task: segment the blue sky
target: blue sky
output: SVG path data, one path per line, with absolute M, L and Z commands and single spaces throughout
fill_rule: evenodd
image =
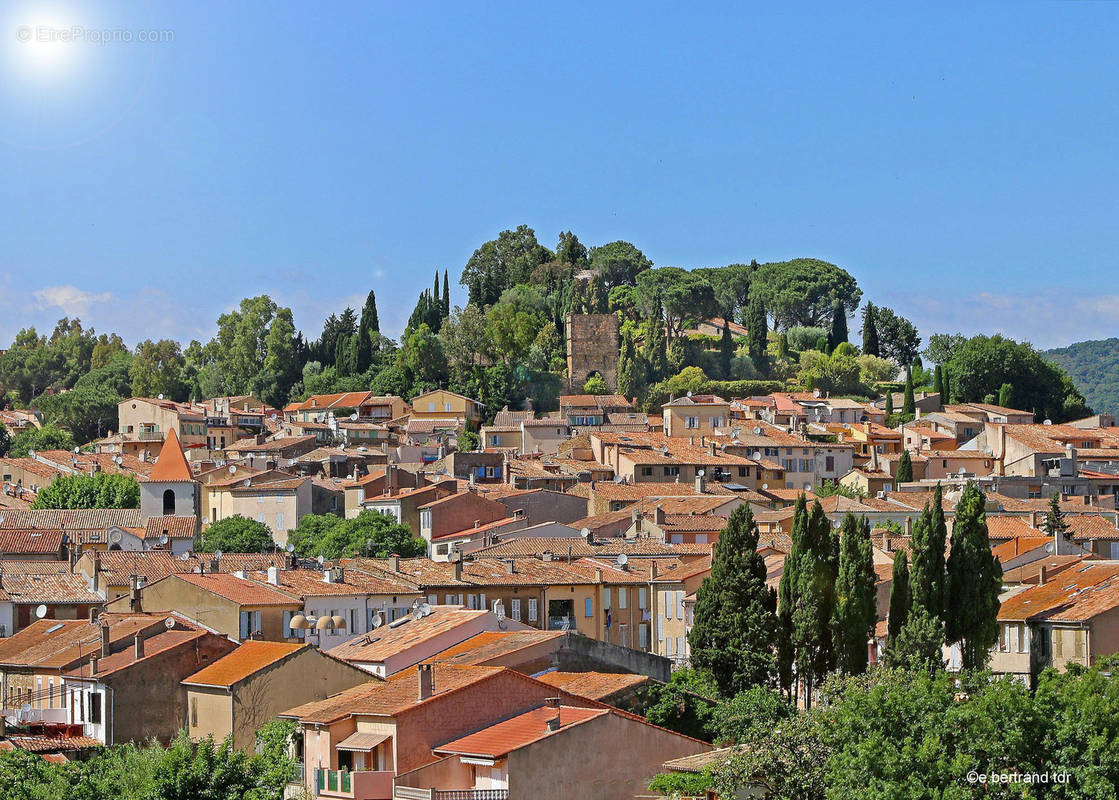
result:
M 383 327 L 396 334 L 435 269 L 450 268 L 456 303 L 466 302 L 456 278 L 475 247 L 504 228 L 526 222 L 549 247 L 569 228 L 587 245 L 630 239 L 658 264 L 692 267 L 808 256 L 834 261 L 855 274 L 868 297 L 914 319 L 923 331 L 1002 332 L 1047 347 L 1112 335 L 1119 319 L 1115 274 L 1119 109 L 1119 5 L 1108 3 L 968 3 L 953 6 L 681 3 L 126 3 L 14 1 L 0 7 L 0 343 L 29 323 L 48 328 L 65 312 L 134 342 L 145 337 L 209 338 L 217 316 L 245 296 L 267 293 L 294 310 L 297 325 L 315 337 L 324 316 L 377 290 Z M 21 25 L 83 31 L 71 42 L 19 42 Z M 150 30 L 162 41 L 138 41 Z

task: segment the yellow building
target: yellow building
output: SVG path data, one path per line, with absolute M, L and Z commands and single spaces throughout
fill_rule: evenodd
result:
M 447 390 L 439 389 L 416 396 L 412 401 L 411 419 L 455 419 L 466 424 L 477 425 L 483 419 L 483 406 L 475 400 Z

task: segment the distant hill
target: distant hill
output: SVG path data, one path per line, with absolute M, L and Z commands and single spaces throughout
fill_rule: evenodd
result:
M 1119 337 L 1110 339 L 1079 342 L 1069 346 L 1042 352 L 1044 356 L 1064 369 L 1084 395 L 1089 405 L 1097 412 L 1119 413 Z

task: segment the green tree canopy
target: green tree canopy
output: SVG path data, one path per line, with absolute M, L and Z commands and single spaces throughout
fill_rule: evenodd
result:
M 829 324 L 833 305 L 838 300 L 848 313 L 853 313 L 859 306 L 862 294 L 855 280 L 849 273 L 833 264 L 818 259 L 802 258 L 784 262 L 773 262 L 760 265 L 753 275 L 751 292 L 761 299 L 774 322 L 774 328 L 785 329 L 797 325 L 814 327 Z
M 301 557 L 312 557 L 321 556 L 330 560 L 356 555 L 371 557 L 386 557 L 394 554 L 406 557 L 420 556 L 426 554 L 426 545 L 424 541 L 413 536 L 409 528 L 386 515 L 366 510 L 353 519 L 344 519 L 334 515 L 306 515 L 300 519 L 296 528 L 288 533 L 288 542 L 295 547 L 295 553 Z
M 212 523 L 202 534 L 202 550 L 209 552 L 220 550 L 227 553 L 258 553 L 275 551 L 276 547 L 271 530 L 261 522 L 237 514 Z
M 93 475 L 79 474 L 58 477 L 38 492 L 32 508 L 38 509 L 139 508 L 139 484 L 131 474 L 112 474 L 101 472 Z

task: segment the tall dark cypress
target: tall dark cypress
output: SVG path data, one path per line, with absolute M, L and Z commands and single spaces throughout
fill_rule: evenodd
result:
M 829 334 L 829 347 L 832 351 L 841 344 L 848 341 L 848 328 L 846 315 L 846 311 L 841 301 L 837 300 L 833 303 L 831 328 Z
M 450 295 L 448 270 L 445 269 L 443 279 L 443 294 L 442 298 L 443 306 L 443 314 L 444 318 L 448 318 L 450 314 Z
M 732 338 L 729 327 L 726 320 L 724 320 L 719 347 L 719 367 L 722 374 L 722 379 L 729 380 L 731 376 L 731 368 L 734 355 L 734 347 Z
M 760 374 L 764 375 L 768 373 L 767 344 L 768 321 L 764 305 L 760 297 L 755 296 L 751 298 L 747 311 L 745 322 L 749 355 L 754 367 Z
M 902 410 L 904 414 L 915 414 L 915 401 L 913 380 L 911 367 L 906 367 L 906 379 L 904 393 L 903 408 Z
M 876 313 L 876 309 L 874 305 L 868 302 L 864 310 L 862 330 L 863 343 L 862 348 L 864 355 L 880 356 L 880 348 L 877 330 Z
M 998 639 L 997 613 L 1000 607 L 999 595 L 1002 587 L 1002 567 L 991 551 L 985 516 L 985 495 L 973 482 L 969 482 L 955 508 L 951 552 L 947 562 L 947 637 L 949 642 L 959 644 L 963 669 L 982 669 L 990 656 L 990 649 Z
M 865 516 L 857 520 L 849 511 L 843 518 L 833 620 L 833 636 L 835 647 L 837 668 L 847 674 L 859 674 L 866 670 L 868 659 L 867 638 L 873 631 L 876 618 L 876 575 L 873 563 L 873 550 L 870 535 L 870 524 Z
M 889 642 L 895 641 L 897 636 L 908 619 L 910 605 L 909 582 L 909 570 L 908 559 L 904 551 L 900 550 L 895 553 L 893 564 L 891 587 L 889 602 L 888 631 Z

